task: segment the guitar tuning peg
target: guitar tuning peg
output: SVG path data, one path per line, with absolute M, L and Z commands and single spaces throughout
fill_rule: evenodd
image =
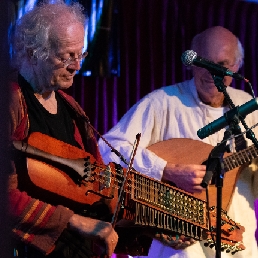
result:
M 231 232 L 235 230 L 235 227 L 233 226 L 229 228 L 228 231 Z
M 213 243 L 208 246 L 212 249 L 215 245 L 214 243 Z
M 211 239 L 207 239 L 207 241 L 208 242 L 204 243 L 205 248 L 206 247 L 210 246 L 208 247 L 213 248 L 215 245 L 214 241 Z
M 226 253 L 230 253 L 232 249 L 231 245 L 227 244 L 225 244 L 225 249 L 224 249 Z
M 239 251 L 243 250 L 239 245 L 239 243 L 235 245 L 231 250 L 231 254 L 233 255 Z
M 222 244 L 221 249 L 222 251 L 226 251 L 226 253 L 229 253 L 231 250 L 231 246 L 228 244 Z

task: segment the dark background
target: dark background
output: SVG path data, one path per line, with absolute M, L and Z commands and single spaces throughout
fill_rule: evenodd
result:
M 106 132 L 115 125 L 125 112 L 143 96 L 155 89 L 191 78 L 191 72 L 184 67 L 181 61 L 181 54 L 190 47 L 191 40 L 193 36 L 211 26 L 218 25 L 226 27 L 239 37 L 245 50 L 245 62 L 239 73 L 251 81 L 255 94 L 257 94 L 257 60 L 258 54 L 257 21 L 258 3 L 237 0 L 78 0 L 85 7 L 89 22 L 86 46 L 89 54 L 82 66 L 81 71 L 76 75 L 75 82 L 72 88 L 68 90 L 82 106 L 88 115 L 93 126 L 102 134 Z M 35 4 L 43 0 L 12 0 L 13 12 L 13 20 L 26 11 L 27 4 L 31 2 Z M 234 80 L 232 86 L 246 91 L 250 93 L 250 89 L 245 82 Z M 68 4 L 71 0 L 65 0 Z
M 114 126 L 124 113 L 143 96 L 155 89 L 165 85 L 169 85 L 190 78 L 191 74 L 181 62 L 181 56 L 184 51 L 190 48 L 190 43 L 193 36 L 211 26 L 220 25 L 226 27 L 239 37 L 245 50 L 245 60 L 244 65 L 239 72 L 249 80 L 253 86 L 255 94 L 257 94 L 257 62 L 258 54 L 257 17 L 258 7 L 256 3 L 234 0 L 119 0 L 119 7 L 120 52 L 121 67 L 120 76 L 94 76 L 90 77 L 76 76 L 74 85 L 69 91 L 82 106 L 90 118 L 91 122 L 102 135 Z M 248 85 L 242 81 L 234 81 L 232 86 L 250 92 Z

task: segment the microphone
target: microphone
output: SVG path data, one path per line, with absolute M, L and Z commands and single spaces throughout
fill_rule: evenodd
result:
M 200 67 L 207 69 L 211 74 L 219 76 L 229 76 L 235 78 L 235 79 L 246 80 L 243 76 L 237 73 L 235 73 L 227 68 L 221 65 L 217 64 L 213 62 L 198 56 L 196 52 L 192 50 L 188 50 L 184 52 L 181 57 L 182 63 L 186 66 L 194 65 Z
M 197 131 L 197 134 L 200 139 L 203 139 L 211 135 L 220 130 L 228 125 L 234 120 L 236 120 L 236 115 L 238 115 L 237 120 L 240 115 L 243 118 L 248 114 L 258 109 L 258 97 L 256 98 L 251 100 L 240 106 L 237 106 L 234 108 L 225 113 L 224 116 L 221 117 L 215 120 Z

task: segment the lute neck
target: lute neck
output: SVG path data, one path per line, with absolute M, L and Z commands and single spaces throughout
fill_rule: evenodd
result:
M 235 168 L 245 164 L 253 160 L 253 159 L 258 157 L 258 151 L 253 144 L 252 146 L 233 154 L 225 158 L 224 158 L 223 162 L 224 164 L 225 172 L 229 171 Z

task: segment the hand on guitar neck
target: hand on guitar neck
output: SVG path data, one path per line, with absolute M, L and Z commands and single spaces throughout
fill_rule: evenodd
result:
M 83 237 L 95 239 L 98 246 L 99 252 L 100 250 L 100 255 L 104 253 L 107 257 L 111 257 L 111 256 L 114 251 L 118 241 L 118 236 L 117 234 L 110 223 L 94 219 L 87 217 L 85 217 L 75 214 L 70 218 L 69 223 L 69 229 L 72 230 L 79 232 Z
M 163 182 L 174 183 L 177 187 L 190 193 L 199 193 L 203 191 L 204 190 L 200 185 L 204 176 L 206 171 L 206 167 L 205 165 L 185 164 L 173 164 L 169 161 L 164 169 L 162 180 Z

